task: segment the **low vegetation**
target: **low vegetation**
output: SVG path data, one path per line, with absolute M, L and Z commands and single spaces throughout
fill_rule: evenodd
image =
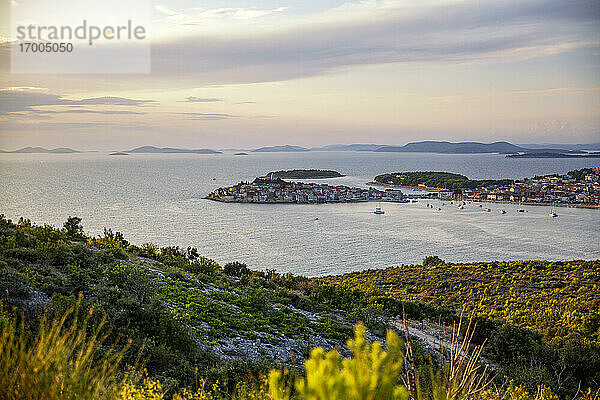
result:
M 331 170 L 309 169 L 297 169 L 293 170 L 282 170 L 270 172 L 264 176 L 273 179 L 277 178 L 286 179 L 320 179 L 341 177 L 345 176 L 337 171 Z
M 0 371 L 0 397 L 5 398 L 244 399 L 416 398 L 421 399 L 522 399 L 591 398 L 600 384 L 600 353 L 598 349 L 598 262 L 577 261 L 566 263 L 526 262 L 450 265 L 433 256 L 420 265 L 316 279 L 267 271 L 252 271 L 241 263 L 218 264 L 201 256 L 195 248 L 159 247 L 150 243 L 134 247 L 119 233 L 107 229 L 98 238 L 85 235 L 79 218 L 70 217 L 61 229 L 35 225 L 25 219 L 14 223 L 0 215 Z M 411 321 L 457 322 L 459 311 L 476 315 L 477 328 L 471 333 L 461 329 L 462 336 L 472 339 L 465 349 L 468 354 L 480 354 L 493 371 L 483 380 L 483 367 L 476 361 L 466 363 L 476 372 L 467 376 L 456 370 L 459 358 L 444 358 L 417 341 L 402 343 L 390 327 L 398 327 L 404 315 Z
M 392 185 L 399 186 L 415 187 L 420 185 L 430 188 L 446 189 L 450 190 L 467 189 L 497 185 L 508 185 L 513 183 L 513 180 L 506 179 L 500 180 L 472 180 L 463 175 L 446 172 L 405 172 L 391 173 L 379 175 L 374 178 L 375 182 Z

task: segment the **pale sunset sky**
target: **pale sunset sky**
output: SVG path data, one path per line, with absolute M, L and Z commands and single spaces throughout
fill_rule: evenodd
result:
M 338 143 L 403 144 L 418 140 L 485 141 L 506 140 L 515 143 L 600 143 L 600 3 L 596 0 L 367 0 L 363 1 L 309 0 L 267 1 L 155 0 L 152 5 L 152 73 L 127 75 L 93 74 L 11 74 L 10 69 L 10 0 L 2 0 L 0 63 L 0 149 L 11 150 L 24 146 L 69 147 L 82 150 L 122 150 L 144 145 L 196 148 L 243 148 L 287 144 L 310 146 Z

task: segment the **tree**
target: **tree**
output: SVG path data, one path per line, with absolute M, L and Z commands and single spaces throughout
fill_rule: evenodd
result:
M 73 238 L 81 238 L 83 235 L 83 227 L 81 224 L 82 219 L 78 217 L 74 216 L 69 216 L 63 226 L 69 236 Z
M 423 266 L 433 266 L 445 264 L 445 261 L 437 256 L 428 256 L 423 259 Z
M 225 265 L 223 271 L 227 275 L 239 277 L 246 276 L 251 274 L 251 270 L 248 268 L 246 264 L 238 262 L 231 262 L 226 264 Z

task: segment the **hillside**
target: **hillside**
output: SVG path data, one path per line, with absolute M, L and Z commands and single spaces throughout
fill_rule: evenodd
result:
M 429 188 L 448 189 L 458 189 L 475 188 L 496 185 L 506 185 L 514 182 L 508 179 L 500 180 L 472 180 L 463 175 L 446 172 L 437 172 L 427 171 L 425 172 L 403 172 L 383 174 L 375 177 L 374 181 L 382 184 L 398 186 L 414 187 L 422 185 Z
M 463 308 L 485 318 L 503 321 L 512 325 L 526 328 L 541 334 L 548 343 L 563 344 L 570 341 L 600 344 L 600 261 L 546 262 L 542 261 L 502 262 L 466 264 L 444 264 L 402 266 L 378 270 L 371 270 L 338 276 L 323 278 L 324 282 L 337 284 L 350 288 L 374 285 L 396 299 L 423 303 L 442 308 L 458 309 Z
M 312 348 L 337 349 L 344 357 L 350 354 L 345 340 L 352 336 L 354 325 L 361 320 L 367 328 L 367 340 L 382 340 L 388 327 L 402 331 L 401 317 L 405 313 L 410 326 L 416 368 L 425 375 L 433 362 L 427 344 L 436 334 L 435 321 L 457 322 L 459 309 L 474 310 L 478 315 L 473 345 L 485 344 L 484 355 L 494 366 L 497 383 L 501 385 L 511 380 L 533 393 L 543 384 L 564 397 L 572 398 L 579 384 L 585 389 L 600 381 L 599 316 L 598 276 L 600 268 L 598 261 L 488 263 L 468 265 L 439 264 L 435 258 L 425 260 L 424 264 L 313 279 L 270 271 L 253 271 L 237 262 L 221 265 L 199 255 L 196 248 L 160 247 L 149 243 L 138 246 L 132 245 L 118 232 L 107 230 L 100 237 L 85 236 L 80 218 L 70 217 L 61 229 L 35 225 L 23 219 L 15 223 L 0 215 L 0 304 L 0 331 L 13 306 L 25 313 L 26 321 L 35 325 L 42 313 L 51 318 L 76 305 L 78 293 L 82 293 L 81 308 L 90 311 L 94 327 L 105 317 L 107 340 L 123 350 L 123 368 L 131 367 L 142 356 L 148 375 L 162 382 L 163 389 L 170 393 L 193 385 L 199 375 L 208 382 L 217 382 L 225 393 L 233 393 L 242 381 L 252 385 L 252 379 L 274 367 L 301 373 Z M 536 379 L 531 379 L 532 366 L 542 371 Z M 123 347 L 123 337 L 131 340 L 129 347 Z M 553 373 L 568 365 L 558 378 Z

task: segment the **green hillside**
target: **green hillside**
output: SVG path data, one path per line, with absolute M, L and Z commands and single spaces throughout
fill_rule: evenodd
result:
M 100 376 L 104 385 L 127 394 L 121 397 L 105 394 L 110 398 L 152 398 L 154 391 L 168 399 L 177 393 L 184 398 L 253 398 L 276 399 L 274 387 L 299 398 L 313 398 L 310 391 L 346 375 L 343 366 L 356 361 L 356 371 L 369 367 L 366 362 L 377 350 L 359 341 L 396 341 L 386 330 L 397 330 L 403 313 L 413 327 L 421 321 L 456 323 L 460 309 L 477 313 L 477 327 L 470 345 L 483 345 L 483 357 L 494 366 L 494 384 L 507 390 L 505 384 L 513 380 L 515 389 L 534 393 L 543 386 L 564 398 L 572 398 L 578 387 L 594 388 L 600 380 L 600 352 L 598 346 L 598 262 L 573 261 L 568 263 L 522 262 L 463 265 L 440 264 L 438 259 L 427 259 L 425 264 L 314 279 L 268 271 L 252 271 L 241 263 L 220 264 L 199 255 L 197 249 L 130 244 L 120 233 L 107 230 L 98 238 L 85 235 L 79 218 L 69 218 L 62 228 L 37 226 L 23 219 L 15 223 L 0 215 L 0 334 L 1 365 L 7 374 L 0 373 L 0 387 L 22 386 L 19 392 L 0 392 L 0 397 L 19 398 L 33 377 L 18 379 L 11 371 L 42 368 L 51 379 L 63 379 L 73 360 L 79 360 L 73 349 L 88 347 L 94 351 L 80 365 L 101 365 L 109 357 L 106 367 L 87 377 Z M 416 373 L 407 383 L 389 371 L 380 376 L 396 376 L 385 393 L 412 393 L 411 379 L 419 378 L 427 399 L 437 390 L 447 391 L 453 384 L 429 345 L 413 338 L 410 353 L 397 354 L 380 365 L 395 368 L 407 361 Z M 67 313 L 68 318 L 59 324 L 53 340 L 44 340 L 56 320 Z M 46 346 L 42 353 L 22 352 L 28 342 Z M 211 389 L 200 397 L 186 397 L 185 390 Z M 365 324 L 366 332 L 358 325 L 354 342 L 347 342 L 359 320 Z M 102 340 L 87 342 L 86 335 L 95 331 Z M 73 370 L 71 385 L 79 385 L 78 370 Z M 87 317 L 73 320 L 74 307 Z M 344 393 L 349 387 L 344 384 L 331 389 Z M 320 360 L 333 363 L 323 371 Z M 47 357 L 30 359 L 31 355 L 48 353 Z M 498 394 L 487 393 L 485 398 L 496 399 Z M 75 398 L 86 398 L 77 388 Z M 68 337 L 61 339 L 62 325 Z M 464 393 L 457 398 L 475 398 Z

